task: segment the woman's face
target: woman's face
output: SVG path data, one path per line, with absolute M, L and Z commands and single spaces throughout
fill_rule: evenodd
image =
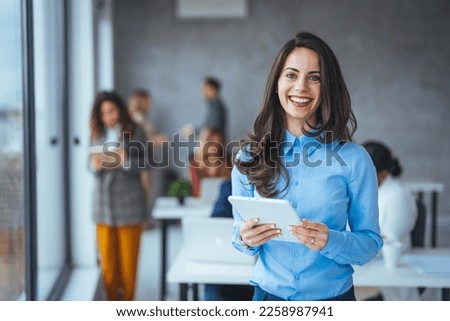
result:
M 295 135 L 301 136 L 303 127 L 307 130 L 311 129 L 305 124 L 308 122 L 314 125 L 316 124 L 316 111 L 321 101 L 321 77 L 319 57 L 315 51 L 303 47 L 301 48 L 296 48 L 288 55 L 279 78 L 277 87 L 279 100 L 285 113 L 286 124 L 286 128 Z
M 152 107 L 152 101 L 150 97 L 146 97 L 142 98 L 142 113 L 145 114 L 149 113 Z
M 201 137 L 200 138 L 201 151 L 205 154 L 212 155 L 217 155 L 221 149 L 222 150 L 223 150 L 222 141 L 223 141 L 221 135 L 214 133 L 202 133 Z
M 116 104 L 110 101 L 105 101 L 101 104 L 100 109 L 100 114 L 101 120 L 105 126 L 106 126 L 110 128 L 114 128 L 119 122 L 120 118 L 120 113 L 119 109 Z

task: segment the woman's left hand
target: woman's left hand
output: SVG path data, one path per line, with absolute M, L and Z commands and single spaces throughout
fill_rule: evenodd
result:
M 313 250 L 318 251 L 325 247 L 328 241 L 328 226 L 324 224 L 304 219 L 296 225 L 290 225 L 291 232 L 300 242 L 304 244 L 309 248 Z

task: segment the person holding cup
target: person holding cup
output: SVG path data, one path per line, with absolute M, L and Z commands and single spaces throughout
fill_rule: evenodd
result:
M 411 232 L 416 222 L 418 213 L 416 203 L 413 196 L 400 181 L 395 178 L 401 176 L 402 170 L 399 160 L 393 157 L 390 148 L 381 142 L 373 141 L 368 141 L 362 144 L 369 154 L 373 162 L 377 172 L 377 177 L 379 189 L 378 198 L 379 218 L 381 233 L 384 240 L 382 251 L 387 269 L 394 269 L 398 264 L 402 253 L 411 247 Z M 416 288 L 390 288 L 385 287 L 380 290 L 384 300 L 418 300 L 419 296 Z

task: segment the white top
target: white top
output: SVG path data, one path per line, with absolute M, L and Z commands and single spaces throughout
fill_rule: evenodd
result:
M 402 183 L 388 175 L 379 188 L 378 204 L 379 206 L 379 218 L 381 234 L 385 240 L 394 240 L 403 243 L 403 250 L 411 248 L 411 240 L 410 233 L 414 226 L 417 218 L 417 206 L 414 197 Z M 398 287 L 386 286 L 381 288 L 384 300 L 388 301 L 397 300 L 419 300 L 419 296 L 416 288 L 406 287 Z
M 379 218 L 381 233 L 386 240 L 395 240 L 403 243 L 403 248 L 407 250 L 411 245 L 410 233 L 414 226 L 417 219 L 417 206 L 413 196 L 402 183 L 388 175 L 379 188 L 379 195 L 378 199 L 379 211 Z
M 118 124 L 113 128 L 111 128 L 107 126 L 105 126 L 105 137 L 106 137 L 105 141 L 108 142 L 120 142 L 122 132 L 122 128 L 120 124 Z

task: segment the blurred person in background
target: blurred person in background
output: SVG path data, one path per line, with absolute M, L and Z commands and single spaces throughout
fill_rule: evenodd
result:
M 418 214 L 416 202 L 413 196 L 397 178 L 402 174 L 402 170 L 399 160 L 393 156 L 390 148 L 381 142 L 373 141 L 368 141 L 362 144 L 369 154 L 373 162 L 377 172 L 377 177 L 379 189 L 378 196 L 379 218 L 380 227 L 382 236 L 385 241 L 396 241 L 402 243 L 403 252 L 411 247 L 411 232 L 415 225 Z M 384 300 L 420 300 L 417 288 L 384 287 L 380 289 Z
M 149 151 L 147 166 L 151 163 L 150 159 L 155 159 L 156 155 L 161 149 L 162 142 L 168 142 L 168 137 L 164 134 L 155 132 L 157 131 L 153 123 L 150 119 L 150 114 L 152 107 L 152 98 L 148 90 L 144 89 L 135 89 L 129 99 L 128 107 L 131 118 L 145 131 L 146 141 L 151 143 L 153 148 L 148 148 L 148 153 Z M 148 229 L 154 227 L 154 223 L 151 216 L 154 199 L 162 192 L 154 188 L 156 183 L 160 181 L 161 179 L 158 175 L 160 171 L 154 171 L 150 165 L 144 170 L 140 171 L 141 181 L 144 189 L 147 206 L 148 216 L 148 220 L 145 227 Z
M 98 93 L 93 104 L 90 121 L 91 152 L 90 159 L 91 168 L 95 171 L 95 184 L 93 217 L 96 224 L 97 242 L 102 273 L 102 278 L 108 300 L 133 300 L 134 296 L 140 242 L 143 225 L 146 219 L 146 210 L 144 192 L 141 184 L 139 172 L 144 168 L 145 139 L 144 130 L 130 118 L 127 107 L 123 100 L 117 93 L 105 91 Z
M 225 142 L 227 141 L 227 109 L 220 94 L 221 90 L 221 82 L 217 78 L 208 76 L 204 78 L 201 88 L 202 95 L 206 103 L 207 107 L 206 113 L 203 122 L 200 127 L 195 129 L 192 124 L 185 125 L 182 130 L 183 136 L 191 136 L 194 132 L 198 135 L 202 129 L 209 128 L 214 128 L 220 132 Z
M 225 157 L 225 149 L 223 137 L 221 132 L 219 129 L 211 128 L 204 128 L 200 134 L 200 146 L 194 150 L 194 154 L 189 157 L 189 176 L 192 187 L 192 196 L 197 197 L 201 197 L 201 182 L 204 178 L 211 177 L 227 177 Z

